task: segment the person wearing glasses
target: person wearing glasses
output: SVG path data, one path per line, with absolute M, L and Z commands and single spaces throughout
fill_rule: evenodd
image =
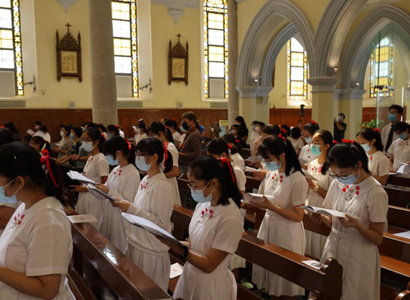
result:
M 333 178 L 329 176 L 328 172 L 324 174 L 321 173 L 323 166 L 327 159 L 327 155 L 334 145 L 333 137 L 330 131 L 324 130 L 317 130 L 312 139 L 311 151 L 313 155 L 317 156 L 317 158 L 308 164 L 307 172 L 318 180 L 314 180 L 306 179 L 309 187 L 309 190 L 306 201 L 307 206 L 323 207 L 323 203 L 330 185 L 333 180 Z M 327 237 L 310 231 L 305 231 L 306 239 L 306 248 L 305 253 L 315 258 L 320 258 L 324 248 Z
M 111 203 L 113 206 L 118 207 L 124 212 L 144 218 L 154 223 L 170 233 L 171 233 L 171 222 L 170 220 L 174 205 L 171 186 L 163 172 L 161 172 L 161 164 L 165 166 L 164 172 L 167 173 L 173 166 L 172 155 L 166 153 L 162 143 L 159 139 L 150 137 L 139 141 L 136 147 L 136 159 L 135 163 L 138 169 L 147 173 L 139 185 L 138 191 L 132 204 L 129 199 L 116 198 L 120 201 Z M 161 243 L 155 236 L 141 228 L 130 224 L 124 220 L 128 244 L 126 255 L 146 274 L 159 286 L 167 293 L 168 288 L 170 269 L 169 247 Z
M 221 158 L 217 159 L 211 156 L 202 156 L 195 159 L 188 167 L 188 173 L 189 185 L 193 199 L 198 203 L 196 207 L 189 226 L 189 239 L 186 245 L 190 248 L 183 248 L 176 243 L 161 239 L 161 241 L 169 246 L 180 256 L 181 260 L 186 260 L 183 272 L 179 280 L 173 295 L 173 299 L 196 300 L 208 300 L 213 299 L 236 300 L 237 296 L 236 289 L 237 285 L 234 275 L 228 268 L 230 259 L 237 249 L 243 232 L 244 219 L 241 214 L 239 208 L 242 196 L 237 187 L 236 180 L 232 166 L 227 159 Z
M 306 180 L 301 170 L 301 166 L 291 142 L 280 134 L 278 137 L 266 137 L 259 148 L 259 154 L 264 160 L 265 166 L 268 171 L 266 176 L 264 189 L 260 192 L 266 195 L 275 197 L 271 201 L 264 197 L 264 202 L 252 202 L 253 206 L 267 210 L 259 230 L 257 237 L 268 243 L 272 243 L 299 254 L 304 255 L 305 249 L 305 234 L 302 221 L 304 214 L 304 210 L 299 207 L 305 204 L 308 187 Z M 260 289 L 265 289 L 266 293 L 277 297 L 282 296 L 291 296 L 302 295 L 305 293 L 304 289 L 265 269 L 259 266 L 254 265 L 252 280 Z
M 329 217 L 319 214 L 312 214 L 311 219 L 318 224 L 322 222 L 333 229 L 328 237 L 323 254 L 321 258 L 321 263 L 325 263 L 328 258 L 336 259 L 343 268 L 343 287 L 342 300 L 353 299 L 380 299 L 380 258 L 377 246 L 382 242 L 388 207 L 388 197 L 383 187 L 374 177 L 369 174 L 368 159 L 363 147 L 353 141 L 348 141 L 344 143 L 335 145 L 328 154 L 327 161 L 321 171 L 323 175 L 329 170 L 330 176 L 337 178 L 331 184 L 323 204 L 324 208 L 337 210 L 346 214 L 346 218 Z

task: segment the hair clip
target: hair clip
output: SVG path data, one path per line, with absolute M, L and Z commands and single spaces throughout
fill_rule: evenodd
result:
M 119 128 L 119 125 L 115 125 L 116 128 Z
M 226 144 L 228 145 L 228 149 L 231 150 L 233 149 L 232 145 L 230 143 Z
M 338 144 L 338 142 L 334 140 L 331 142 L 334 144 Z
M 380 132 L 382 131 L 378 128 L 374 128 L 373 131 L 376 132 Z
M 354 140 L 350 140 L 342 139 L 342 142 L 345 143 L 353 144 L 356 142 Z
M 311 124 L 317 125 L 317 122 L 313 120 L 312 119 Z
M 239 144 L 241 142 L 237 139 L 235 139 L 235 142 Z

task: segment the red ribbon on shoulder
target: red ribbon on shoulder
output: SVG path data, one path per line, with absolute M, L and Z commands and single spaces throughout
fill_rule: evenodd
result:
M 342 142 L 345 143 L 353 144 L 356 142 L 354 140 L 350 140 L 342 139 Z
M 168 153 L 167 146 L 168 148 L 168 143 L 164 143 L 164 165 L 166 164 L 168 157 Z
M 49 171 L 50 176 L 55 186 L 55 187 L 60 188 L 56 182 L 50 164 L 50 160 L 49 153 L 47 149 L 46 149 L 42 151 L 43 156 L 39 159 L 44 166 L 44 163 Z
M 222 168 L 224 164 L 227 164 L 231 174 L 232 179 L 234 183 L 236 182 L 234 173 L 231 163 L 225 158 L 219 157 L 221 158 L 219 158 Z

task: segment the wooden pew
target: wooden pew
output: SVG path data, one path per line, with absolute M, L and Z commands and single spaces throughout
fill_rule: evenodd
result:
M 388 195 L 389 199 L 389 204 L 392 205 L 403 207 L 407 207 L 410 203 L 410 191 L 404 190 L 397 188 L 389 187 L 385 187 L 385 190 Z
M 410 187 L 410 178 L 396 176 L 394 175 L 389 175 L 387 183 L 388 184 L 399 186 Z
M 240 153 L 243 158 L 246 159 L 250 157 L 251 156 L 250 149 L 244 148 L 242 148 L 241 153 Z
M 74 288 L 84 299 L 91 300 L 96 299 L 93 295 L 89 293 L 90 290 L 85 283 L 85 281 L 102 279 L 109 289 L 117 295 L 119 299 L 130 300 L 139 299 L 143 300 L 150 299 L 171 299 L 169 295 L 158 286 L 130 260 L 89 223 L 82 224 L 72 224 L 72 232 L 74 248 L 71 266 L 69 273 L 69 280 L 74 284 Z M 85 265 L 90 264 L 99 278 L 89 278 L 87 273 L 87 280 L 84 281 Z
M 267 244 L 250 234 L 244 233 L 236 253 L 250 262 L 262 266 L 268 270 L 277 274 L 314 293 L 313 299 L 320 299 L 324 300 L 329 299 L 335 300 L 340 299 L 341 295 L 342 273 L 342 268 L 335 260 L 329 259 L 326 265 L 321 268 L 321 270 L 316 270 L 302 263 L 302 261 L 310 259 L 272 244 Z M 188 209 L 175 205 L 171 219 L 175 227 L 180 227 L 185 230 L 188 228 L 193 212 Z M 238 299 L 251 300 L 261 298 L 238 284 Z M 177 238 L 181 239 L 181 235 Z

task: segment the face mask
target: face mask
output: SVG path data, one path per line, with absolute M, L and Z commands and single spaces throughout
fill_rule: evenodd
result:
M 136 132 L 138 133 L 136 134 L 141 134 L 141 129 L 139 128 L 137 128 Z
M 75 137 L 73 133 L 70 133 L 69 137 L 73 140 L 75 139 Z
M 93 142 L 85 142 L 85 140 L 82 144 L 83 148 L 86 152 L 90 152 L 94 150 L 93 149 L 96 147 L 94 146 L 93 148 L 92 143 Z
M 194 200 L 199 203 L 205 203 L 210 202 L 212 201 L 212 197 L 213 189 L 211 192 L 206 198 L 203 193 L 203 192 L 206 187 L 208 186 L 209 182 L 208 183 L 204 188 L 204 189 L 200 190 L 191 190 L 191 195 Z
M 189 129 L 189 126 L 187 122 L 183 122 L 182 125 L 182 127 L 184 130 L 185 131 Z
M 145 157 L 143 156 L 141 157 L 136 159 L 135 163 L 137 168 L 143 171 L 147 171 L 151 168 L 151 164 L 146 164 L 145 159 Z
M 342 121 L 342 117 L 340 116 L 339 116 L 336 118 L 337 122 L 341 122 Z
M 255 127 L 255 131 L 258 133 L 262 132 L 261 131 L 261 128 L 259 127 Z
M 186 131 L 181 125 L 180 130 L 182 132 L 186 132 Z
M 239 132 L 236 130 L 231 130 L 231 133 L 235 135 Z
M 312 138 L 310 137 L 305 137 L 305 139 L 306 143 L 310 144 L 312 142 Z
M 3 203 L 7 204 L 9 203 L 13 203 L 17 202 L 16 194 L 20 189 L 17 190 L 12 196 L 8 197 L 5 194 L 4 188 L 5 190 L 5 188 L 16 180 L 16 178 L 14 179 L 6 185 L 4 186 L 0 186 L 0 202 Z
M 280 162 L 279 165 L 277 161 L 273 161 L 271 162 L 266 162 L 265 167 L 266 165 L 266 168 L 270 171 L 277 171 L 282 165 Z
M 253 127 L 252 125 L 252 129 L 254 132 L 256 127 L 254 125 Z
M 63 132 L 61 129 L 60 134 L 60 136 L 63 137 L 65 136 L 64 130 Z
M 35 126 L 35 130 L 38 130 L 40 127 L 41 126 Z
M 354 176 L 354 172 L 345 179 L 343 178 L 337 178 L 341 183 L 347 185 L 351 185 L 355 183 L 360 175 L 360 169 L 357 176 Z
M 322 152 L 320 150 L 320 146 L 318 145 L 312 145 L 311 148 L 311 153 L 316 156 L 319 156 Z
M 402 132 L 404 133 L 398 134 L 398 137 L 403 140 L 407 139 L 408 135 L 406 132 Z
M 118 165 L 118 159 L 116 159 L 114 160 L 112 155 L 108 155 L 107 154 L 106 159 L 109 165 L 114 166 Z
M 109 139 L 113 136 L 111 133 L 108 133 L 107 135 Z
M 372 148 L 372 147 L 367 144 L 361 144 L 361 145 L 366 153 L 370 151 Z
M 396 115 L 394 114 L 389 113 L 388 116 L 389 121 L 392 122 L 396 121 Z

